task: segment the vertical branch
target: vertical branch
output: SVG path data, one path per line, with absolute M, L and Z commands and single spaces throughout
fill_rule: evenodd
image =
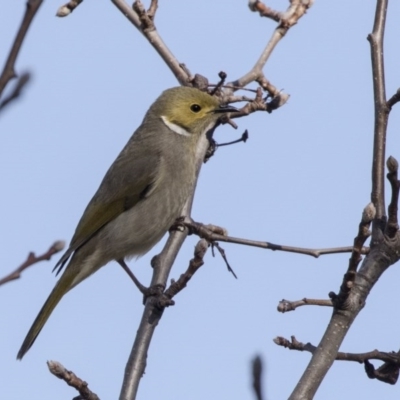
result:
M 349 288 L 347 296 L 342 304 L 336 304 L 330 321 L 327 328 L 306 369 L 288 400 L 312 399 L 333 363 L 340 347 L 353 322 L 365 304 L 368 295 L 381 275 L 387 268 L 398 260 L 399 247 L 398 236 L 395 236 L 397 240 L 387 241 L 379 231 L 375 229 L 375 235 L 374 246 L 364 261 L 354 280 L 349 281 Z M 386 134 L 389 110 L 386 101 L 384 75 L 383 42 L 387 8 L 388 0 L 377 0 L 373 31 L 368 37 L 371 47 L 372 68 L 374 92 L 375 115 L 373 161 L 372 168 L 372 202 L 376 209 L 375 220 L 381 221 L 386 218 L 384 199 L 384 178 Z M 356 265 L 351 269 L 356 270 Z
M 377 0 L 377 4 L 373 29 L 373 32 L 368 37 L 368 41 L 370 42 L 373 79 L 375 120 L 374 127 L 374 142 L 373 155 L 371 200 L 375 206 L 376 210 L 376 217 L 379 221 L 386 216 L 385 210 L 384 187 L 385 151 L 386 141 L 386 133 L 389 110 L 386 102 L 385 83 L 383 49 L 383 42 L 388 0 Z

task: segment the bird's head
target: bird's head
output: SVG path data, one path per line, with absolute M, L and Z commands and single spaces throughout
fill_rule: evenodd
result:
M 180 135 L 190 137 L 199 135 L 212 128 L 222 113 L 234 112 L 238 110 L 234 107 L 221 105 L 217 98 L 210 95 L 195 88 L 187 87 L 177 87 L 164 91 L 161 95 L 154 103 L 149 111 L 158 118 L 173 132 Z

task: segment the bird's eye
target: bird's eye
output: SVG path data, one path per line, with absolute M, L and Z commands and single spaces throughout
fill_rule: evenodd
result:
M 193 112 L 197 113 L 201 110 L 201 106 L 197 104 L 192 104 L 190 107 L 190 108 Z

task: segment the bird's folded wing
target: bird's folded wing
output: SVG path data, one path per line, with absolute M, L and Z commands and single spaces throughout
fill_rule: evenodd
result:
M 135 160 L 135 168 L 129 169 L 129 161 L 122 153 L 115 162 L 109 169 L 96 193 L 90 201 L 79 222 L 69 247 L 54 268 L 59 273 L 73 252 L 77 250 L 107 224 L 124 212 L 135 206 L 139 201 L 153 193 L 157 186 L 160 176 L 160 170 L 161 158 L 156 156 L 150 157 L 146 156 L 145 160 Z

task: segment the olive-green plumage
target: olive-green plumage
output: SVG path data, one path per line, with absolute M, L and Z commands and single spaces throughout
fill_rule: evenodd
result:
M 146 114 L 143 121 L 109 169 L 95 194 L 84 211 L 68 249 L 56 265 L 59 273 L 70 258 L 68 265 L 38 315 L 28 333 L 16 358 L 21 359 L 30 348 L 52 312 L 65 293 L 110 261 L 144 254 L 152 248 L 162 237 L 180 214 L 195 178 L 194 156 L 199 137 L 216 124 L 220 113 L 234 111 L 232 107 L 222 108 L 216 98 L 193 88 L 180 87 L 167 90 L 155 101 Z

